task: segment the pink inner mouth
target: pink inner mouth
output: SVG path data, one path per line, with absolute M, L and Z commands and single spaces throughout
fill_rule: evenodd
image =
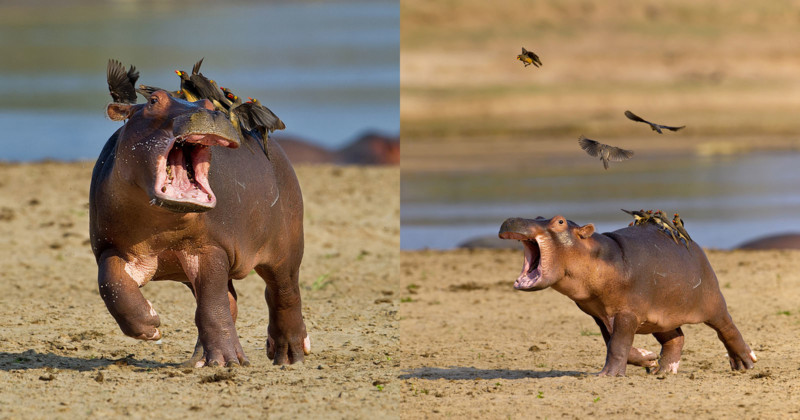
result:
M 525 290 L 533 287 L 541 280 L 542 274 L 542 262 L 540 248 L 536 238 L 532 240 L 522 240 L 524 247 L 524 265 L 521 273 L 514 284 L 514 288 L 520 290 Z
M 210 146 L 216 145 L 227 146 L 227 141 L 216 136 L 191 135 L 184 138 L 178 138 L 174 140 L 166 154 L 159 157 L 158 165 L 155 183 L 155 196 L 162 200 L 195 204 L 205 207 L 214 207 L 217 201 L 209 183 L 208 176 L 210 165 L 211 153 Z

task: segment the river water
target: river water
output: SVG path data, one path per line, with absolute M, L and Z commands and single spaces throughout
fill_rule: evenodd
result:
M 710 158 L 688 158 L 654 163 L 638 172 L 595 172 L 561 173 L 551 176 L 533 176 L 524 172 L 506 173 L 403 174 L 401 185 L 401 249 L 449 249 L 474 236 L 496 235 L 502 222 L 509 217 L 550 217 L 560 214 L 580 224 L 593 223 L 599 232 L 612 231 L 626 226 L 633 219 L 619 209 L 661 209 L 670 213 L 679 211 L 692 238 L 703 247 L 730 248 L 747 240 L 770 233 L 800 232 L 800 154 L 793 152 Z
M 287 135 L 302 137 L 331 148 L 340 147 L 368 129 L 395 136 L 399 131 L 399 4 L 395 1 L 336 0 L 332 1 L 258 2 L 41 2 L 0 4 L 0 97 L 0 160 L 10 161 L 95 159 L 106 139 L 121 124 L 105 118 L 104 107 L 109 101 L 105 73 L 108 58 L 117 58 L 126 65 L 133 64 L 140 70 L 139 82 L 177 91 L 179 83 L 174 69 L 190 70 L 196 60 L 205 57 L 201 72 L 243 97 L 256 96 L 285 122 Z

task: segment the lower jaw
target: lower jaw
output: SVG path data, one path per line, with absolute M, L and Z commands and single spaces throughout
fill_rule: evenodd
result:
M 189 213 L 193 212 L 197 213 L 201 212 L 205 212 L 214 208 L 216 204 L 216 200 L 209 203 L 200 203 L 189 201 L 183 201 L 173 200 L 162 197 L 154 197 L 150 203 L 154 205 L 176 213 Z

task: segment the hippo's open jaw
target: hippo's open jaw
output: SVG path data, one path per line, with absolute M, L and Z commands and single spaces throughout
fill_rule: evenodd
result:
M 524 261 L 522 270 L 519 276 L 514 283 L 514 288 L 523 291 L 533 291 L 543 289 L 542 282 L 544 269 L 543 265 L 542 250 L 539 239 L 546 240 L 540 236 L 531 238 L 520 233 L 507 231 L 499 234 L 502 239 L 509 239 L 518 240 L 524 245 Z
M 230 147 L 232 142 L 222 137 L 211 134 L 190 134 L 172 139 L 164 154 L 158 158 L 156 173 L 153 204 L 161 206 L 171 210 L 181 212 L 204 211 L 214 208 L 216 204 L 216 198 L 210 186 L 208 177 L 211 161 L 211 146 L 219 146 Z
M 524 291 L 533 290 L 536 285 L 542 278 L 542 262 L 540 248 L 536 240 L 523 240 L 524 250 L 524 263 L 522 271 L 520 275 L 517 279 L 514 284 L 515 289 Z

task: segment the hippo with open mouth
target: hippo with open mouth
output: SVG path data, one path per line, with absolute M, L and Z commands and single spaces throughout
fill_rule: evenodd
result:
M 241 142 L 251 142 L 254 151 L 261 142 L 247 135 L 240 136 L 226 116 L 206 100 L 187 102 L 160 90 L 151 94 L 145 104 L 112 103 L 106 108 L 110 119 L 127 122 L 106 142 L 93 170 L 90 193 L 90 240 L 97 262 L 100 293 L 108 309 L 126 335 L 143 340 L 160 340 L 159 316 L 138 289 L 152 280 L 176 280 L 188 285 L 197 300 L 195 320 L 199 335 L 195 351 L 189 362 L 192 366 L 249 364 L 238 338 L 235 326 L 238 311 L 233 279 L 243 279 L 254 269 L 266 282 L 265 296 L 269 309 L 267 354 L 277 364 L 300 362 L 311 349 L 302 314 L 298 278 L 303 252 L 303 202 L 297 178 L 283 151 L 275 144 L 269 161 L 264 154 L 238 148 Z
M 524 262 L 522 271 L 514 284 L 515 290 L 534 291 L 551 287 L 576 302 L 581 310 L 593 317 L 600 329 L 607 346 L 606 362 L 599 375 L 624 376 L 627 364 L 655 368 L 654 373 L 677 373 L 684 340 L 681 324 L 704 323 L 716 330 L 728 353 L 731 368 L 735 370 L 750 369 L 757 360 L 732 320 L 714 272 L 702 249 L 692 241 L 685 246 L 677 244 L 652 223 L 601 234 L 595 233 L 593 224 L 580 226 L 559 215 L 550 219 L 540 217 L 535 219 L 510 218 L 503 223 L 499 232 L 500 239 L 520 240 L 524 246 Z M 652 334 L 662 346 L 660 357 L 647 350 L 632 347 L 634 334 Z

